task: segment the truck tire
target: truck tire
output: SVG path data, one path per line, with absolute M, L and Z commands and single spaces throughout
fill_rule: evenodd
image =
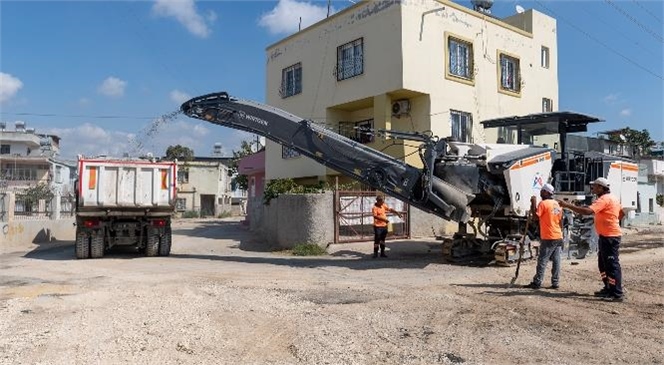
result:
M 171 248 L 172 236 L 172 232 L 170 227 L 166 227 L 164 234 L 161 236 L 159 246 L 159 256 L 169 256 Z
M 77 259 L 86 259 L 90 257 L 90 237 L 83 231 L 77 228 L 76 233 L 75 254 Z
M 90 251 L 90 258 L 103 258 L 105 249 L 104 244 L 104 236 L 103 232 L 97 232 L 91 236 Z
M 150 234 L 147 236 L 147 240 L 145 250 L 145 255 L 149 257 L 157 256 L 159 253 L 159 244 L 160 240 L 158 234 Z

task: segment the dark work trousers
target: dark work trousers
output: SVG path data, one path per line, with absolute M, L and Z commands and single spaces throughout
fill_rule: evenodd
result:
M 602 280 L 610 295 L 621 297 L 623 295 L 621 267 L 619 261 L 619 248 L 621 240 L 621 236 L 615 237 L 606 237 L 600 235 L 598 241 L 598 266 Z
M 384 253 L 385 247 L 385 241 L 388 231 L 387 227 L 378 227 L 374 226 L 374 252 L 378 252 L 378 248 L 380 244 L 381 252 Z
M 551 282 L 553 286 L 559 286 L 559 280 L 561 264 L 561 252 L 563 243 L 562 239 L 558 240 L 541 240 L 540 242 L 539 253 L 537 261 L 536 273 L 532 281 L 534 283 L 538 286 L 542 284 L 547 263 L 550 259 L 552 261 Z

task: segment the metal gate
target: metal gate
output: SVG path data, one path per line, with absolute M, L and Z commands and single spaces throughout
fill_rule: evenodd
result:
M 373 229 L 373 221 L 372 210 L 377 194 L 375 191 L 335 191 L 335 234 L 334 243 L 340 243 L 366 241 L 372 241 L 374 236 Z M 409 206 L 405 202 L 389 196 L 385 196 L 385 202 L 390 208 L 394 209 L 402 214 L 402 219 L 393 214 L 387 214 L 391 224 L 392 230 L 388 232 L 387 240 L 410 238 L 409 221 Z

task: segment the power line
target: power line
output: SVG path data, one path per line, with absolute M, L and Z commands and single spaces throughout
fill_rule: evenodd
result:
M 579 27 L 577 25 L 563 17 L 562 17 L 538 0 L 533 0 L 543 8 L 548 11 L 552 14 L 557 18 L 562 20 L 570 26 L 579 32 L 583 34 L 592 40 L 601 45 L 613 53 L 617 55 L 633 65 L 654 76 L 661 80 L 664 80 L 664 78 L 660 75 L 643 66 L 637 62 L 617 51 Z
M 116 115 L 68 115 L 49 113 L 41 113 L 19 112 L 14 113 L 8 112 L 1 112 L 0 114 L 6 115 L 23 116 L 53 117 L 66 118 L 77 118 L 100 119 L 122 119 L 145 120 L 151 120 L 159 118 L 159 117 L 128 116 Z
M 661 43 L 664 43 L 664 38 L 660 35 L 653 31 L 649 28 L 641 23 L 635 18 L 633 16 L 610 0 L 604 0 L 604 1 L 630 20 L 636 24 L 642 29 L 651 35 Z
M 605 25 L 610 29 L 617 34 L 621 36 L 625 39 L 633 43 L 653 56 L 660 58 L 662 54 L 657 54 L 653 51 L 646 47 L 642 44 L 628 37 L 625 32 L 623 32 L 613 24 L 611 24 L 600 17 L 596 16 L 598 15 L 594 13 L 579 4 L 578 8 L 579 8 L 591 16 Z
M 635 4 L 647 13 L 652 17 L 657 20 L 660 24 L 662 24 L 662 20 L 639 2 L 636 0 L 632 0 Z

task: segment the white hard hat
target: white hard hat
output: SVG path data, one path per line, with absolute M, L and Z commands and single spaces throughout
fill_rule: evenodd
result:
M 608 179 L 601 177 L 595 180 L 590 182 L 590 185 L 598 185 L 608 188 L 610 187 L 610 183 L 609 183 Z
M 551 194 L 554 194 L 554 188 L 551 184 L 547 183 L 542 186 L 542 190 L 543 190 Z

